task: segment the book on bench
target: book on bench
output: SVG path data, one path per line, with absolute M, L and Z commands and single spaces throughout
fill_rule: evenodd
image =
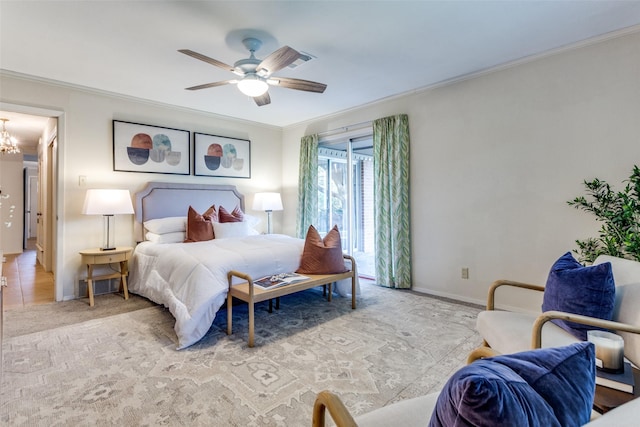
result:
M 263 277 L 252 282 L 255 283 L 253 284 L 263 289 L 271 289 L 283 286 L 302 281 L 309 279 L 309 277 L 305 276 L 295 273 L 283 273 L 279 274 L 268 276 Z
M 625 361 L 624 364 L 624 372 L 618 374 L 608 373 L 596 368 L 596 384 L 606 387 L 634 394 L 634 377 L 630 363 Z

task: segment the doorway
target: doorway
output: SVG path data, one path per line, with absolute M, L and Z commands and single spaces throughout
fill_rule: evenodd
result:
M 18 140 L 22 158 L 22 166 L 19 174 L 14 180 L 19 183 L 24 200 L 19 207 L 22 212 L 16 212 L 16 216 L 20 215 L 19 247 L 25 252 L 30 252 L 33 256 L 34 263 L 21 263 L 20 268 L 35 269 L 52 277 L 54 283 L 50 292 L 50 301 L 62 300 L 62 288 L 57 286 L 59 272 L 56 266 L 56 252 L 60 249 L 57 240 L 58 185 L 58 167 L 57 163 L 58 153 L 58 124 L 63 112 L 13 104 L 1 103 L 0 108 L 0 115 L 9 117 L 12 133 Z M 24 271 L 32 276 L 34 272 Z
M 374 198 L 373 151 L 372 136 L 366 136 L 337 142 L 320 143 L 318 154 L 318 231 L 324 235 L 336 224 L 339 228 L 344 251 L 356 259 L 360 276 L 375 279 L 375 231 L 373 202 Z

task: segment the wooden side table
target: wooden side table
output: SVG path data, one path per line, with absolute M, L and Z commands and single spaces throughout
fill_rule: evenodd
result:
M 127 277 L 128 273 L 128 262 L 131 256 L 133 249 L 132 247 L 118 247 L 113 250 L 88 249 L 80 251 L 82 258 L 82 263 L 87 265 L 87 289 L 89 297 L 89 306 L 94 307 L 94 297 L 93 284 L 94 280 L 103 280 L 115 278 L 120 278 L 120 284 L 119 291 L 124 292 L 124 300 L 128 299 Z M 119 270 L 112 274 L 107 274 L 94 277 L 93 274 L 94 266 L 99 265 L 111 264 L 113 263 L 119 263 Z
M 640 396 L 640 369 L 632 368 L 635 383 L 634 394 L 624 392 L 614 389 L 598 385 L 596 385 L 594 400 L 594 409 L 599 413 L 603 414 L 611 410 Z

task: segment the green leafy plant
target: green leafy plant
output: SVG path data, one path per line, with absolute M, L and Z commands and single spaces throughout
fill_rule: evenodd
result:
M 629 180 L 622 181 L 627 185 L 620 191 L 614 191 L 609 184 L 596 178 L 591 181 L 584 181 L 587 195 L 577 197 L 571 201 L 566 202 L 571 206 L 592 213 L 602 225 L 599 231 L 599 237 L 576 241 L 580 262 L 593 262 L 598 255 L 605 254 L 629 259 L 640 260 L 640 168 L 635 165 Z

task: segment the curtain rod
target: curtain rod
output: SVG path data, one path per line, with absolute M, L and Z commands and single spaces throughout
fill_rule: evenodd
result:
M 347 132 L 352 131 L 363 129 L 372 126 L 373 121 L 369 120 L 371 121 L 366 121 L 330 130 L 318 133 L 318 138 L 336 135 Z

